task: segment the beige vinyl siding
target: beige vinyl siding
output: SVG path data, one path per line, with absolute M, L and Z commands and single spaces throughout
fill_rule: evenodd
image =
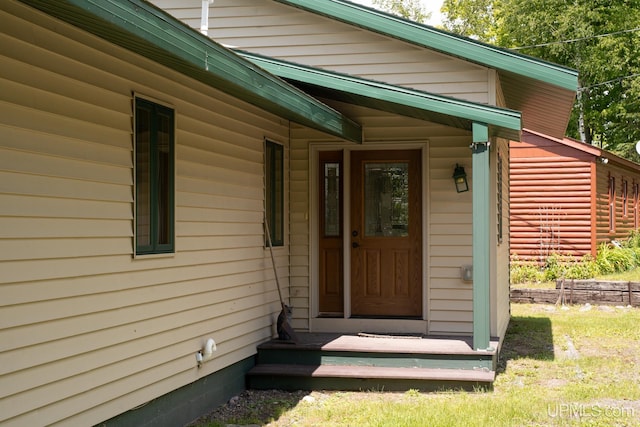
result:
M 451 136 L 440 138 L 429 138 L 429 165 L 428 170 L 430 183 L 429 202 L 429 231 L 428 252 L 430 269 L 429 274 L 429 332 L 433 334 L 444 334 L 451 333 L 470 334 L 473 328 L 472 319 L 472 284 L 461 281 L 460 266 L 472 264 L 472 192 L 456 193 L 452 176 L 456 163 L 464 167 L 472 189 L 471 149 L 469 149 L 470 135 L 463 131 L 451 129 Z
M 272 336 L 272 324 L 279 308 L 269 255 L 263 245 L 263 137 L 287 144 L 288 123 L 50 18 L 9 0 L 0 4 L 0 136 L 0 425 L 93 425 L 255 354 L 256 344 Z M 132 92 L 170 104 L 176 110 L 176 254 L 170 257 L 133 259 Z M 209 336 L 219 345 L 213 359 L 197 369 L 194 354 Z M 288 246 L 275 251 L 281 282 L 288 288 Z
M 293 62 L 363 77 L 374 80 L 481 103 L 490 103 L 495 96 L 489 92 L 490 73 L 487 68 L 352 26 L 270 0 L 216 0 L 210 8 L 208 35 L 219 43 L 256 53 Z M 201 2 L 197 0 L 153 0 L 152 2 L 194 28 L 200 29 Z
M 309 323 L 311 303 L 310 253 L 311 249 L 310 222 L 310 202 L 309 159 L 309 142 L 314 138 L 323 138 L 321 133 L 297 126 L 293 126 L 291 135 L 290 164 L 290 215 L 289 219 L 291 232 L 290 237 L 291 266 L 290 275 L 290 287 L 291 304 L 293 308 L 292 315 L 292 325 L 298 330 L 309 330 Z

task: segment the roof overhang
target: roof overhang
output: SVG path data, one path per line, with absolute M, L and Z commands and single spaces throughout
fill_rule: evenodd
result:
M 522 112 L 523 122 L 526 127 L 559 137 L 564 135 L 578 86 L 578 71 L 565 67 L 444 31 L 371 8 L 343 0 L 277 0 L 276 1 L 305 10 L 374 32 L 497 70 L 500 78 L 507 107 Z
M 515 140 L 520 140 L 521 116 L 519 112 L 461 100 L 379 82 L 288 62 L 243 51 L 236 50 L 237 53 L 268 71 L 293 83 L 313 95 L 376 109 L 471 131 L 473 122 L 488 125 L 490 135 Z
M 259 68 L 147 2 L 139 0 L 18 0 L 43 12 L 199 81 L 279 116 L 306 126 L 355 142 L 362 142 L 362 130 L 359 124 L 291 85 Z

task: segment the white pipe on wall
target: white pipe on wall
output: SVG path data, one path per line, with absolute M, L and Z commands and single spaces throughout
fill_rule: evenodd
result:
M 200 32 L 205 35 L 208 35 L 209 17 L 209 6 L 213 4 L 215 0 L 202 0 L 201 19 Z

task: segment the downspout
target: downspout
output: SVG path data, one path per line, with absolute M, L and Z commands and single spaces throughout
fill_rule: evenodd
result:
M 214 2 L 214 0 L 202 0 L 201 14 L 201 18 L 200 31 L 203 35 L 208 35 L 209 19 L 209 8 Z
M 491 316 L 490 291 L 490 232 L 491 228 L 490 223 L 491 214 L 490 203 L 490 166 L 488 125 L 480 123 L 472 123 L 472 180 L 473 184 L 472 197 L 473 212 L 472 229 L 473 283 L 473 348 L 480 351 L 490 351 L 490 320 Z

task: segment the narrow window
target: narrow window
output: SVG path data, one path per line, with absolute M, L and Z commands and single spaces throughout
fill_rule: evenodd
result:
M 622 194 L 623 212 L 623 216 L 626 218 L 628 215 L 628 194 L 627 181 L 623 179 L 622 184 Z
M 135 102 L 135 202 L 136 224 L 135 236 L 136 244 L 136 254 L 140 255 L 145 254 L 170 253 L 174 252 L 174 177 L 175 164 L 174 153 L 174 110 L 136 97 Z
M 267 140 L 265 144 L 265 203 L 266 215 L 273 246 L 282 246 L 284 243 L 284 153 L 283 146 L 274 142 Z
M 615 177 L 611 176 L 609 178 L 609 195 L 608 193 L 609 199 L 609 232 L 615 232 L 615 199 L 616 195 L 615 190 Z
M 634 229 L 637 229 L 639 225 L 638 219 L 639 215 L 638 209 L 639 209 L 640 198 L 639 189 L 639 184 L 634 182 L 633 185 L 633 203 Z

